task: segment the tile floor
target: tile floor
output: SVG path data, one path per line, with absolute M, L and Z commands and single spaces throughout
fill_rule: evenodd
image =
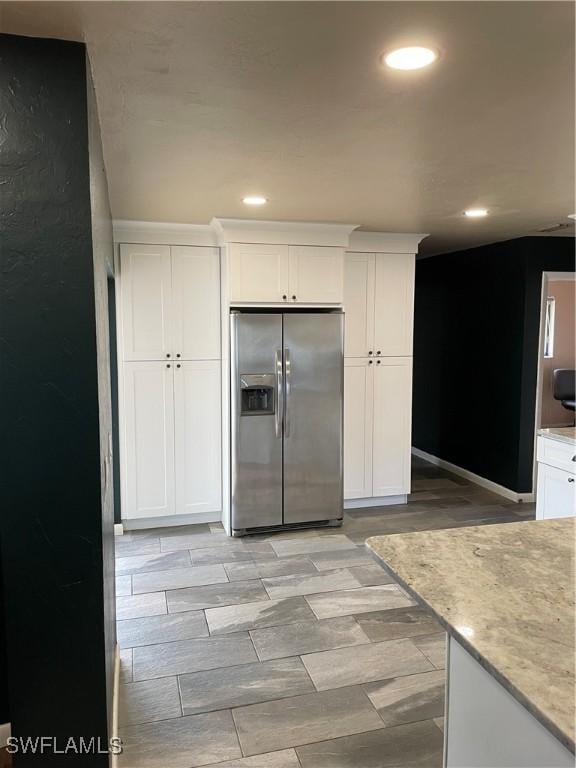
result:
M 364 540 L 371 535 L 513 521 L 534 517 L 534 504 L 516 505 L 416 459 L 413 468 L 413 492 L 407 505 L 349 511 L 341 529 L 310 530 L 236 539 L 228 538 L 219 524 L 134 532 L 117 539 L 118 638 L 121 649 L 120 731 L 125 745 L 119 768 L 192 768 L 207 765 L 232 768 L 440 768 L 442 761 L 442 732 L 445 640 L 439 624 L 402 591 L 364 549 Z

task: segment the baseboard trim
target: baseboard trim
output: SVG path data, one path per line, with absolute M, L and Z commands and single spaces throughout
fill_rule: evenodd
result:
M 221 511 L 213 511 L 184 515 L 174 515 L 158 517 L 142 518 L 136 518 L 132 519 L 126 518 L 122 520 L 123 530 L 125 531 L 146 529 L 153 528 L 170 527 L 223 521 Z
M 8 740 L 11 735 L 11 723 L 5 723 L 0 725 L 0 749 L 5 748 L 8 744 Z
M 114 535 L 117 536 L 122 536 L 124 533 L 124 527 L 122 523 L 115 523 L 114 526 Z
M 356 499 L 346 499 L 344 502 L 344 509 L 351 509 L 375 507 L 394 505 L 405 504 L 407 503 L 407 495 L 393 495 L 395 496 L 377 497 L 371 497 Z
M 411 450 L 413 455 L 441 468 L 470 481 L 494 493 L 502 496 L 517 503 L 527 502 L 531 502 L 535 500 L 535 493 L 519 493 L 476 474 L 468 470 L 424 451 L 413 446 Z
M 120 649 L 119 645 L 116 645 L 114 663 L 114 668 L 113 689 L 111 738 L 118 739 L 119 737 L 119 701 L 120 679 Z M 117 768 L 118 764 L 118 756 L 112 752 L 110 762 L 110 768 Z

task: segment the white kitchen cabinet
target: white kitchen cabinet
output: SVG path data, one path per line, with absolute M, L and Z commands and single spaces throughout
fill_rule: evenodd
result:
M 346 359 L 344 371 L 344 497 L 348 499 L 358 499 L 372 496 L 372 456 L 373 412 L 374 400 L 373 395 L 374 379 L 373 372 L 374 366 L 372 361 L 367 359 Z
M 412 358 L 387 358 L 374 361 L 374 421 L 373 444 L 373 496 L 378 497 L 393 495 L 404 495 L 410 492 L 411 449 L 411 401 L 412 379 Z
M 231 304 L 325 304 L 340 305 L 343 299 L 343 274 L 344 252 L 341 247 L 317 246 L 299 246 L 232 243 L 228 248 L 229 276 L 229 295 Z
M 123 358 L 129 361 L 163 359 L 170 351 L 171 329 L 171 298 L 172 284 L 170 246 L 149 245 L 120 245 L 121 273 L 121 310 Z
M 220 355 L 219 309 L 220 305 L 219 255 L 216 247 L 184 247 L 124 244 L 120 248 L 120 284 L 121 290 L 120 313 L 122 328 L 122 356 L 125 361 L 174 359 L 217 359 Z
M 172 365 L 163 361 L 125 362 L 123 374 L 124 382 L 123 437 L 124 449 L 123 453 L 124 485 L 123 517 L 132 519 L 161 517 L 175 514 L 174 481 L 174 394 Z
M 538 469 L 537 510 L 537 519 L 545 519 L 567 517 L 572 517 L 576 515 L 576 480 L 575 475 L 549 465 L 539 464 Z
M 171 345 L 176 354 L 184 360 L 214 360 L 220 358 L 220 276 L 219 257 L 217 249 L 209 247 L 194 247 L 179 246 L 171 248 L 172 262 L 172 293 L 173 337 Z
M 316 246 L 289 246 L 289 300 L 296 303 L 341 304 L 343 299 L 343 249 L 338 247 Z
M 415 256 L 406 254 L 396 254 L 380 253 L 375 255 L 374 348 L 374 355 L 393 356 L 412 356 L 413 335 Z
M 208 519 L 215 519 L 221 507 L 220 264 L 218 249 L 210 246 L 184 246 L 120 245 L 119 315 L 122 329 L 119 340 L 119 376 L 122 383 L 120 411 L 122 485 L 123 489 L 122 518 L 128 528 L 163 518 L 162 524 L 174 523 L 173 516 L 187 517 L 190 522 L 198 513 L 208 513 Z
M 289 292 L 289 249 L 287 245 L 247 244 L 230 244 L 229 249 L 229 281 L 230 301 L 241 303 L 274 303 L 287 301 Z
M 350 357 L 363 357 L 368 355 L 378 357 L 412 356 L 414 292 L 414 274 L 415 258 L 414 254 L 364 253 L 351 253 L 346 254 L 344 286 L 344 307 L 346 314 L 346 339 L 345 356 Z
M 374 281 L 375 261 L 374 254 L 362 253 L 351 253 L 346 255 L 344 277 L 345 340 L 345 357 L 362 358 L 367 356 L 369 350 L 373 350 L 374 326 Z
M 555 437 L 541 434 L 537 439 L 537 457 L 538 463 L 536 519 L 545 519 L 576 516 L 576 446 L 573 441 L 560 440 Z
M 345 362 L 344 409 L 344 499 L 362 499 L 404 496 L 410 492 L 411 448 L 411 402 L 412 358 L 366 358 L 362 359 L 347 358 Z
M 220 362 L 215 360 L 185 362 L 176 365 L 174 371 L 175 413 L 175 462 L 176 510 L 178 514 L 193 514 L 221 509 L 221 414 L 220 391 Z

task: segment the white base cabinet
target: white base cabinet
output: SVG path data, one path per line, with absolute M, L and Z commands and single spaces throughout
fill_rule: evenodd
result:
M 123 373 L 124 378 L 123 417 L 123 481 L 124 489 L 122 509 L 123 518 L 146 518 L 161 517 L 175 514 L 174 459 L 174 401 L 173 370 L 163 361 L 125 362 Z
M 125 454 L 124 470 L 125 494 L 123 515 L 130 519 L 184 515 L 221 510 L 220 437 L 221 432 L 220 405 L 220 361 L 190 361 L 176 364 L 163 361 L 126 362 L 124 374 Z
M 539 435 L 537 439 L 537 458 L 538 462 L 536 519 L 546 519 L 576 516 L 576 445 L 547 436 Z
M 347 358 L 345 364 L 344 393 L 344 499 L 368 499 L 372 497 L 403 496 L 410 492 L 411 442 L 411 402 L 412 358 L 397 358 L 365 359 Z
M 193 514 L 221 510 L 221 415 L 220 392 L 220 361 L 185 361 L 174 372 L 175 434 L 175 454 L 176 514 Z

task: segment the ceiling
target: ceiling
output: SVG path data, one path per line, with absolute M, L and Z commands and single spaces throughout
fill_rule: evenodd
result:
M 87 41 L 99 106 L 112 209 L 115 218 L 206 224 L 213 216 L 352 223 L 378 231 L 431 233 L 421 246 L 429 254 L 525 235 L 554 223 L 569 223 L 568 214 L 574 213 L 574 4 L 567 2 L 431 2 L 6 2 L 0 6 L 2 32 Z M 395 72 L 379 66 L 380 53 L 403 44 L 428 44 L 441 50 L 440 61 L 420 72 Z M 249 209 L 240 200 L 246 194 L 263 194 L 271 200 L 265 208 Z M 489 208 L 491 216 L 481 220 L 465 219 L 462 210 L 473 205 Z

